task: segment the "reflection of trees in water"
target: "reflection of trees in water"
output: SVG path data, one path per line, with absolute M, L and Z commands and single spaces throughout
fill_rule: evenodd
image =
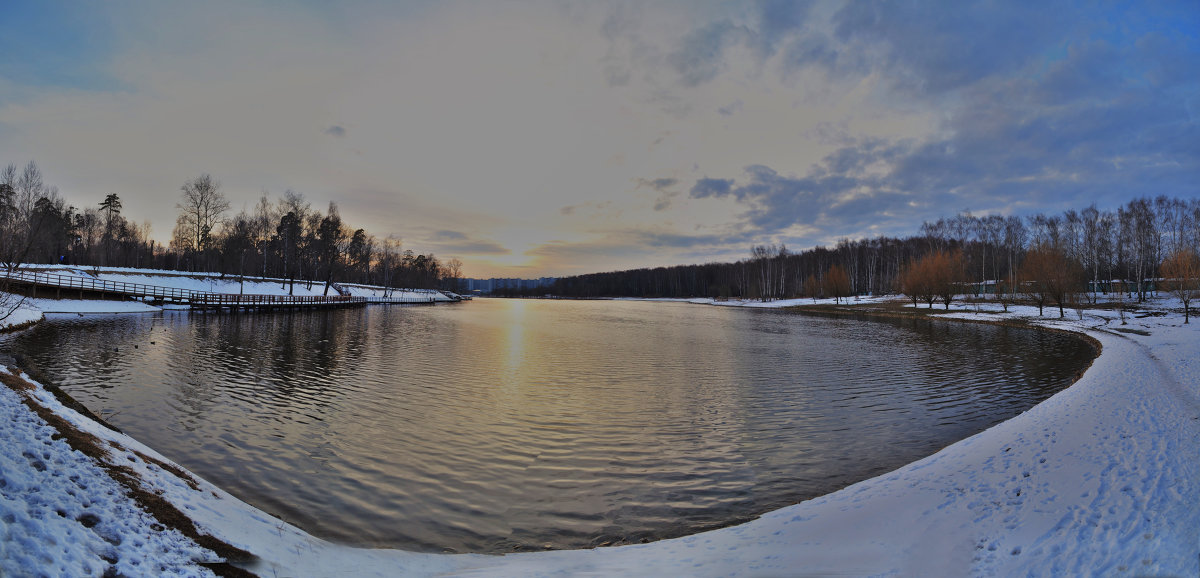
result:
M 237 398 L 280 407 L 324 411 L 341 393 L 338 387 L 348 367 L 361 357 L 367 338 L 361 310 L 331 310 L 263 313 L 205 314 L 191 317 L 189 337 L 180 348 L 180 353 L 194 360 L 185 375 L 180 376 L 188 388 L 189 404 L 215 402 L 212 389 L 216 387 Z
M 981 398 L 992 404 L 1025 406 L 1042 401 L 1072 382 L 1078 367 L 1087 365 L 1092 356 L 1091 347 L 1076 337 L 1041 330 L 908 317 L 889 319 L 857 317 L 831 320 L 829 350 L 854 352 L 850 357 L 839 361 L 846 364 L 877 363 L 913 377 L 897 378 L 897 382 L 913 382 L 890 403 L 895 404 L 904 396 L 909 411 L 932 415 L 946 415 L 945 399 L 927 393 L 933 391 L 960 391 L 963 396 Z M 964 404 L 961 409 L 964 430 L 977 426 L 973 422 L 990 424 L 1000 418 L 977 413 L 973 404 Z M 901 332 L 871 332 L 861 321 L 887 324 L 906 329 Z M 887 351 L 890 359 L 882 360 L 872 351 Z
M 60 368 L 56 373 L 67 376 L 73 376 L 85 371 L 89 376 L 100 377 L 101 387 L 109 388 L 123 385 L 120 379 L 129 369 L 140 361 L 142 351 L 131 347 L 144 341 L 152 327 L 151 319 L 144 316 L 85 317 L 66 323 L 44 323 L 39 326 L 37 341 L 41 343 L 56 344 L 50 348 L 50 355 L 43 357 L 39 365 Z

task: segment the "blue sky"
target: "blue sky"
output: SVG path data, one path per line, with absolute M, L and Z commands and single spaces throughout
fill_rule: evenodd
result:
M 785 243 L 794 250 L 864 236 L 913 234 L 924 221 L 959 212 L 1018 214 L 1098 205 L 1110 209 L 1138 195 L 1200 196 L 1200 6 L 1193 2 L 1124 3 L 992 2 L 393 2 L 298 3 L 28 2 L 8 1 L 0 25 L 0 163 L 36 161 L 70 203 L 87 207 L 113 191 L 124 198 L 127 218 L 152 221 L 154 237 L 168 239 L 182 182 L 207 171 L 220 180 L 235 209 L 251 208 L 261 194 L 298 190 L 319 209 L 336 200 L 345 219 L 381 237 L 397 235 L 409 249 L 463 259 L 467 276 L 539 276 L 742 258 L 755 243 Z

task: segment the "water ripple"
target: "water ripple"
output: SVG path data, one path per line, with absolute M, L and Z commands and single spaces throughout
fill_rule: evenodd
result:
M 1025 330 L 919 321 L 869 322 L 674 304 L 504 301 L 486 300 L 455 307 L 393 308 L 265 315 L 164 315 L 51 322 L 12 338 L 9 343 L 91 408 L 112 414 L 114 424 L 244 499 L 324 537 L 348 544 L 434 551 L 486 552 L 596 546 L 670 537 L 747 520 L 763 512 L 828 492 L 914 460 L 1026 409 L 1065 385 L 1091 359 L 1089 350 L 1075 339 Z

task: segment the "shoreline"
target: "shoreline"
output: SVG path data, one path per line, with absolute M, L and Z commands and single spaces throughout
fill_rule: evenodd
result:
M 161 479 L 145 481 L 214 535 L 259 557 L 245 568 L 263 575 L 280 570 L 315 575 L 337 575 L 349 565 L 367 575 L 455 573 L 497 575 L 544 575 L 593 571 L 601 574 L 678 572 L 705 575 L 793 573 L 802 568 L 805 572 L 896 573 L 955 570 L 955 574 L 1038 568 L 1023 561 L 1036 558 L 1045 563 L 1076 551 L 1067 543 L 1021 558 L 1021 545 L 1009 550 L 1007 557 L 995 555 L 1003 536 L 968 547 L 955 539 L 952 545 L 903 528 L 880 532 L 879 526 L 931 522 L 929 528 L 959 525 L 943 538 L 979 528 L 979 509 L 952 499 L 934 510 L 914 512 L 911 504 L 895 503 L 890 497 L 912 493 L 911 488 L 926 488 L 908 497 L 927 503 L 930 486 L 940 495 L 947 491 L 939 479 L 972 480 L 981 473 L 963 465 L 974 463 L 976 468 L 991 467 L 989 462 L 978 463 L 980 446 L 994 446 L 1000 434 L 1023 436 L 1049 420 L 1051 426 L 1078 405 L 1096 404 L 1097 390 L 1122 386 L 1097 374 L 1112 371 L 1124 361 L 1157 361 L 1141 335 L 1120 334 L 1102 326 L 1089 327 L 1071 320 L 1033 319 L 969 319 L 976 311 L 865 311 L 861 304 L 846 304 L 831 311 L 801 306 L 798 313 L 816 315 L 898 315 L 1070 332 L 1100 346 L 1091 366 L 1076 383 L 1026 412 L 916 462 L 824 496 L 768 513 L 747 523 L 652 543 L 595 549 L 489 555 L 475 554 L 446 555 L 343 547 L 320 541 L 239 501 L 200 479 L 198 491 L 184 483 Z M 1162 548 L 1140 553 L 1150 564 L 1125 563 L 1128 572 L 1196 573 L 1195 539 L 1187 556 L 1165 556 Z M 1006 486 L 1005 480 L 994 480 L 972 491 L 969 484 L 952 484 L 965 496 L 983 491 L 983 486 Z M 1070 470 L 1059 477 L 1070 478 L 1069 488 L 1097 473 Z M 171 463 L 131 438 L 107 432 L 153 457 Z M 982 510 L 1013 508 L 1013 501 L 1024 503 L 1019 493 Z M 1195 398 L 1195 389 L 1176 377 L 1176 394 Z M 1097 570 L 1077 556 L 1079 563 L 1056 568 L 1087 572 Z M 1060 531 L 1088 525 L 1086 519 L 1059 521 Z M 929 512 L 948 509 L 959 514 L 942 520 Z M 928 566 L 915 558 L 939 559 L 949 565 Z M 1076 433 L 1059 425 L 1054 431 L 1075 439 Z M 1055 489 L 1050 501 L 1066 502 L 1063 492 Z M 920 473 L 947 470 L 931 481 Z M 1200 473 L 1176 463 L 1172 471 Z M 1195 339 L 1182 341 L 1195 353 Z M 989 553 L 972 557 L 961 555 L 977 551 Z M 1187 495 L 1197 496 L 1195 485 L 1191 484 Z M 1188 456 L 1196 456 L 1196 448 L 1188 446 Z M 1104 566 L 1119 573 L 1122 565 Z M 1196 537 L 1194 523 L 1186 534 Z M 1041 536 L 1043 542 L 1054 536 L 1054 532 Z M 1040 550 L 1026 546 L 1026 555 Z M 972 516 L 962 521 L 963 508 Z M 1012 444 L 1000 454 L 1013 453 Z M 72 413 L 58 402 L 62 412 Z

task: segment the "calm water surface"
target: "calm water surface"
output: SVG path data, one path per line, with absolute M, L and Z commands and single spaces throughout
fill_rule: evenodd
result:
M 348 544 L 430 551 L 502 552 L 517 549 L 572 548 L 666 538 L 735 523 L 898 467 L 1010 417 L 1064 388 L 1092 360 L 1089 347 L 1070 337 L 1027 330 L 926 321 L 865 321 L 671 303 L 478 300 L 453 306 L 372 308 L 303 313 L 146 315 L 60 318 L 4 340 L 3 347 L 22 354 L 72 395 L 121 429 L 238 496 L 323 538 Z

